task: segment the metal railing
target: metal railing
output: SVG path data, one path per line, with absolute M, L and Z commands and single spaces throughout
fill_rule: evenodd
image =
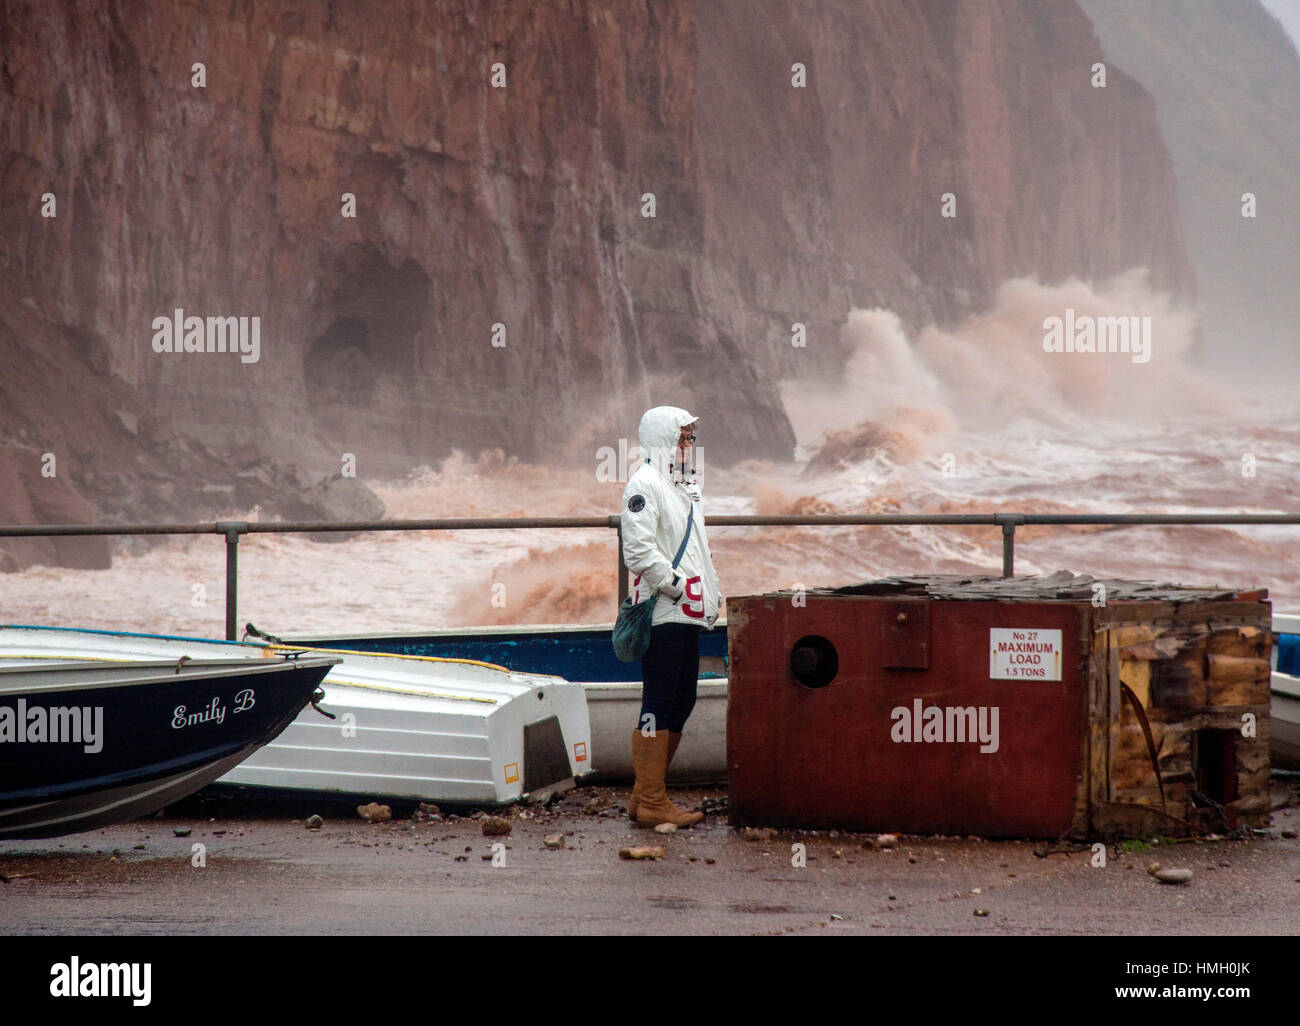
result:
M 245 534 L 350 533 L 381 531 L 498 530 L 531 529 L 612 529 L 619 535 L 616 551 L 619 602 L 628 596 L 628 583 L 621 556 L 621 514 L 581 517 L 442 518 L 371 521 L 269 522 L 224 521 L 186 524 L 0 525 L 0 537 L 31 537 L 217 534 L 225 537 L 226 561 L 225 631 L 227 639 L 234 640 L 237 632 L 238 568 L 239 538 Z M 1019 526 L 1144 526 L 1177 525 L 1202 526 L 1300 525 L 1300 514 L 1043 514 L 1002 512 L 983 514 L 881 514 L 719 515 L 707 517 L 708 527 L 793 526 L 1000 526 L 1002 534 L 1002 577 L 1014 576 L 1015 531 Z

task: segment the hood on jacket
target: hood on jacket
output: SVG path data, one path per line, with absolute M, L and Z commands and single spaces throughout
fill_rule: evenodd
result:
M 639 424 L 638 437 L 645 461 L 651 463 L 667 477 L 675 481 L 688 481 L 694 479 L 694 457 L 693 446 L 687 450 L 687 467 L 674 466 L 677 456 L 677 443 L 682 427 L 697 422 L 699 418 L 680 408 L 669 406 L 659 406 L 646 411 Z

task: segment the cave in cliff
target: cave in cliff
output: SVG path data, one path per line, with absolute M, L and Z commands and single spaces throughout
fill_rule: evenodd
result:
M 332 268 L 324 291 L 329 299 L 313 312 L 314 321 L 328 326 L 306 346 L 302 361 L 304 385 L 320 399 L 316 415 L 324 421 L 343 408 L 364 409 L 373 398 L 376 382 L 382 375 L 406 382 L 417 366 L 417 337 L 431 328 L 429 315 L 431 282 L 417 262 L 409 258 L 395 268 L 372 246 L 353 246 L 343 253 Z

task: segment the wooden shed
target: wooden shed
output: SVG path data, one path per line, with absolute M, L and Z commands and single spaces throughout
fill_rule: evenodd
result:
M 939 575 L 889 578 L 841 588 L 783 592 L 728 599 L 730 685 L 727 730 L 732 819 L 739 824 L 998 836 L 1089 838 L 1209 833 L 1267 824 L 1269 813 L 1269 697 L 1271 609 L 1264 590 L 1196 588 L 1061 573 L 1017 579 Z

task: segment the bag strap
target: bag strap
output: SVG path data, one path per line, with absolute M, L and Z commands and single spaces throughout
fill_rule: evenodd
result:
M 672 562 L 672 569 L 676 569 L 683 555 L 692 531 L 693 523 L 693 508 L 694 504 L 692 500 L 690 511 L 688 518 L 688 525 L 682 541 Z

